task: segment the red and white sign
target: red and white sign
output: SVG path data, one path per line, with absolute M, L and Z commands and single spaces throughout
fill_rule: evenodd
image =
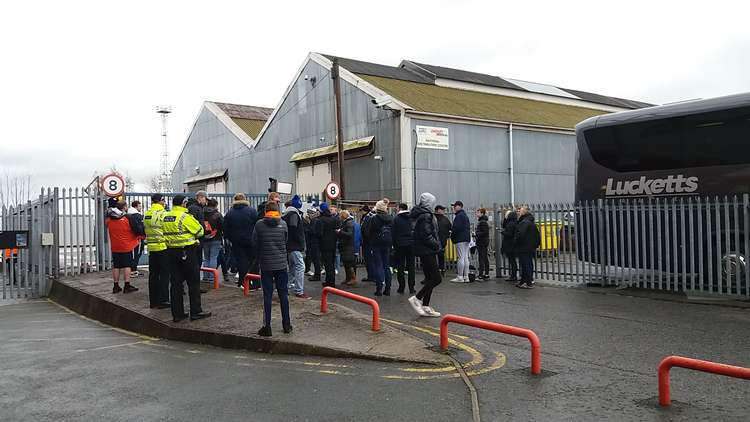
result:
M 101 179 L 101 183 L 100 188 L 104 194 L 110 197 L 115 197 L 119 196 L 123 194 L 125 190 L 125 182 L 122 176 L 115 173 L 111 173 L 106 175 Z
M 325 190 L 326 196 L 327 196 L 329 200 L 334 200 L 338 199 L 341 195 L 341 190 L 339 186 L 336 182 L 332 181 L 326 185 Z

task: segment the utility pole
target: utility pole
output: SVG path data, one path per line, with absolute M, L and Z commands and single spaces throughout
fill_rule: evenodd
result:
M 333 80 L 335 113 L 336 133 L 336 137 L 338 150 L 338 158 L 337 162 L 338 166 L 338 182 L 341 194 L 339 199 L 343 199 L 346 191 L 345 189 L 344 166 L 344 143 L 341 113 L 341 104 L 340 79 L 338 58 L 334 58 L 331 73 L 331 77 Z

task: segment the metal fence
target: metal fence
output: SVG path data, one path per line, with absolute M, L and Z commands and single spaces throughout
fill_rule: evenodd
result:
M 747 253 L 750 249 L 750 198 L 746 195 L 705 198 L 687 197 L 665 198 L 646 198 L 590 201 L 571 204 L 541 204 L 530 206 L 541 235 L 541 245 L 536 254 L 535 271 L 537 277 L 567 283 L 613 285 L 666 291 L 750 297 L 750 267 L 747 262 Z M 508 275 L 509 265 L 508 257 L 496 253 L 496 266 L 498 275 Z M 499 223 L 496 228 L 496 250 L 502 247 L 502 229 Z M 495 221 L 501 222 L 503 213 L 510 206 L 500 206 L 495 208 Z

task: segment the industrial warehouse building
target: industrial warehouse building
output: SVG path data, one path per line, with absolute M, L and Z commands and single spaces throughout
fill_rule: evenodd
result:
M 574 196 L 576 148 L 574 125 L 587 118 L 599 114 L 645 107 L 650 104 L 557 87 L 406 61 L 396 67 L 340 58 L 341 102 L 345 152 L 344 168 L 346 200 L 368 201 L 386 197 L 412 204 L 421 191 L 431 191 L 444 203 L 459 199 L 471 207 L 506 202 L 553 202 L 572 201 Z M 296 194 L 320 194 L 329 180 L 338 180 L 334 98 L 331 74 L 333 56 L 310 53 L 275 109 L 205 102 L 172 172 L 175 191 L 265 192 L 269 177 L 294 184 Z

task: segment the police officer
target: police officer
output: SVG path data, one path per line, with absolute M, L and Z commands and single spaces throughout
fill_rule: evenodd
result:
M 180 322 L 189 316 L 184 312 L 183 291 L 183 282 L 187 282 L 190 308 L 190 320 L 196 320 L 211 316 L 211 312 L 204 312 L 201 307 L 200 288 L 200 276 L 197 262 L 198 256 L 195 248 L 200 248 L 198 239 L 203 236 L 203 226 L 186 210 L 187 198 L 183 195 L 176 195 L 173 200 L 173 206 L 171 211 L 167 212 L 164 216 L 163 232 L 168 250 L 172 277 L 171 284 L 171 308 L 174 322 Z
M 169 279 L 170 275 L 169 266 L 169 256 L 163 231 L 164 217 L 166 213 L 165 208 L 165 202 L 162 194 L 153 194 L 151 197 L 151 206 L 144 215 L 144 225 L 149 258 L 149 294 L 150 308 L 164 309 L 170 307 L 169 298 Z

